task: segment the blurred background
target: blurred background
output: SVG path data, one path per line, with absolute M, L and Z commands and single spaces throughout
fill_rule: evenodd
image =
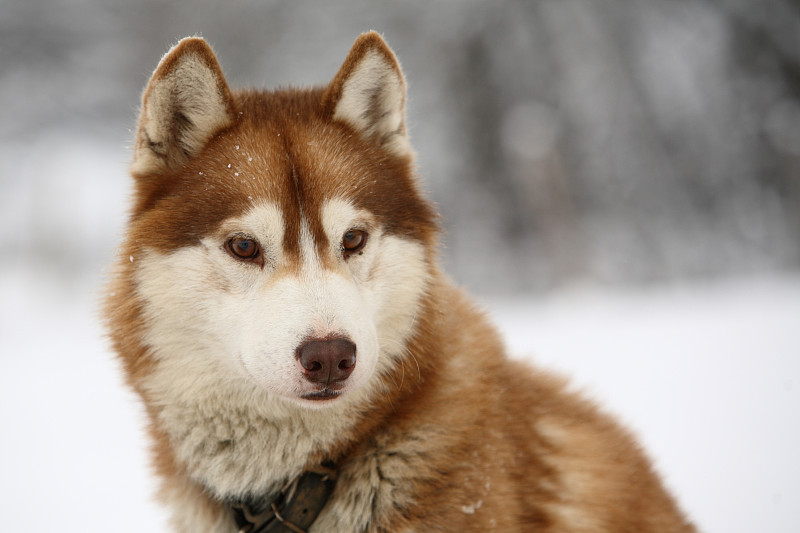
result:
M 123 389 L 97 319 L 96 302 L 125 221 L 130 184 L 126 172 L 141 91 L 162 54 L 181 36 L 200 34 L 214 46 L 231 86 L 323 85 L 334 75 L 358 33 L 379 30 L 398 54 L 409 83 L 409 124 L 423 182 L 444 215 L 443 263 L 455 280 L 479 296 L 508 335 L 512 350 L 569 373 L 640 433 L 686 509 L 706 531 L 800 531 L 800 458 L 800 175 L 800 6 L 791 0 L 555 0 L 259 1 L 0 0 L 0 424 L 0 520 L 22 531 L 44 531 L 51 519 L 63 530 L 99 531 L 122 514 L 131 530 L 161 530 L 161 511 L 145 499 L 150 486 L 137 403 Z M 35 510 L 56 497 L 59 511 L 37 519 Z
M 231 85 L 323 84 L 332 77 L 357 34 L 371 28 L 381 31 L 398 53 L 409 80 L 409 119 L 422 177 L 444 214 L 447 268 L 457 280 L 483 291 L 542 290 L 583 279 L 626 284 L 798 268 L 800 257 L 800 9 L 790 1 L 714 0 L 493 1 L 387 2 L 348 0 L 334 3 L 290 2 L 138 2 L 9 0 L 0 3 L 0 96 L 4 104 L 0 132 L 4 154 L 0 244 L 4 260 L 40 260 L 68 277 L 89 270 L 115 239 L 119 193 L 127 183 L 113 174 L 124 167 L 141 91 L 160 56 L 180 37 L 199 33 L 213 43 Z

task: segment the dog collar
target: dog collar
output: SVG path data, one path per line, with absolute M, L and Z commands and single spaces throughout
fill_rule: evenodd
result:
M 306 533 L 320 513 L 333 490 L 335 483 L 335 472 L 332 468 L 322 467 L 317 471 L 307 472 L 285 487 L 273 500 L 249 501 L 239 501 L 229 504 L 234 519 L 240 533 Z

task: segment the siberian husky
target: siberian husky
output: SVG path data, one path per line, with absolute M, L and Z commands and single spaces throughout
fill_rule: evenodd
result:
M 454 286 L 437 266 L 438 214 L 421 192 L 407 131 L 405 81 L 395 55 L 376 32 L 361 35 L 329 85 L 312 89 L 231 90 L 209 45 L 200 38 L 184 38 L 163 57 L 143 94 L 132 165 L 135 193 L 127 234 L 106 303 L 109 328 L 129 385 L 140 395 L 147 410 L 155 469 L 161 480 L 160 498 L 170 508 L 172 528 L 180 532 L 576 532 L 694 532 L 629 434 L 554 377 L 507 358 L 497 333 L 467 296 Z

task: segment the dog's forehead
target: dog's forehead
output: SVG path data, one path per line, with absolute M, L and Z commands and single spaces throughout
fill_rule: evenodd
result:
M 218 176 L 230 187 L 238 189 L 241 193 L 279 203 L 300 204 L 306 212 L 321 199 L 346 195 L 358 197 L 358 190 L 368 184 L 377 182 L 377 166 L 368 155 L 351 146 L 345 133 L 330 124 L 299 121 L 295 123 L 245 124 L 220 138 L 215 149 L 215 169 Z
M 218 134 L 195 159 L 190 160 L 176 178 L 176 183 L 154 208 L 139 218 L 142 240 L 157 248 L 171 249 L 176 246 L 189 245 L 218 230 L 224 221 L 242 216 L 255 206 L 265 202 L 279 207 L 285 225 L 285 245 L 290 249 L 299 239 L 301 229 L 305 223 L 318 245 L 324 245 L 327 237 L 321 220 L 323 207 L 329 199 L 343 199 L 356 208 L 375 214 L 380 220 L 385 232 L 423 239 L 436 232 L 435 216 L 430 206 L 418 193 L 410 161 L 401 159 L 362 139 L 350 128 L 321 116 L 313 92 L 299 102 L 286 102 L 274 93 L 246 94 L 240 100 L 240 115 L 236 125 Z
M 281 214 L 285 228 L 285 246 L 291 250 L 298 241 L 301 229 L 305 226 L 320 245 L 325 245 L 327 239 L 322 222 L 323 208 L 333 199 L 343 199 L 350 203 L 364 207 L 362 197 L 370 188 L 373 195 L 380 186 L 380 171 L 369 155 L 350 145 L 348 135 L 334 125 L 307 120 L 297 115 L 294 121 L 275 121 L 254 124 L 244 120 L 242 126 L 219 138 L 215 151 L 217 161 L 215 167 L 216 178 L 224 181 L 223 187 L 237 190 L 239 199 L 246 197 L 248 201 L 239 205 L 239 211 L 246 212 L 251 206 L 266 203 L 277 206 Z
M 212 140 L 203 152 L 193 159 L 176 175 L 159 177 L 151 181 L 156 184 L 162 180 L 165 191 L 159 200 L 137 218 L 142 226 L 142 239 L 155 247 L 167 249 L 195 243 L 216 230 L 224 221 L 241 216 L 255 205 L 265 203 L 274 204 L 279 208 L 286 223 L 294 229 L 303 217 L 313 220 L 318 219 L 322 199 L 336 197 L 351 188 L 344 182 L 357 180 L 366 173 L 356 163 L 357 157 L 336 146 L 341 141 L 334 132 L 323 132 L 323 126 L 261 120 L 249 120 L 244 116 L 237 127 L 229 129 Z M 150 192 L 145 181 L 142 194 L 145 198 Z M 159 236 L 170 237 L 163 243 Z
M 344 199 L 358 208 L 378 214 L 391 231 L 400 219 L 408 215 L 407 211 L 414 211 L 422 216 L 427 215 L 426 202 L 418 195 L 410 163 L 397 158 L 353 134 L 351 130 L 335 123 L 318 119 L 313 113 L 303 114 L 298 112 L 271 117 L 267 120 L 250 120 L 245 114 L 239 127 L 231 129 L 217 139 L 211 151 L 213 179 L 221 190 L 234 189 L 240 199 L 248 199 L 239 206 L 240 213 L 254 203 L 266 201 L 279 206 L 288 224 L 303 219 L 315 226 L 320 217 L 323 204 L 329 199 Z M 200 157 L 198 164 L 198 173 L 203 171 L 199 167 L 207 157 Z

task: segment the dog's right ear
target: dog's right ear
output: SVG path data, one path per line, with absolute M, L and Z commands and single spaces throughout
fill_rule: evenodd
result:
M 133 164 L 131 170 L 134 175 L 143 175 L 179 167 L 198 154 L 214 134 L 233 123 L 236 115 L 234 102 L 217 60 L 211 48 L 202 38 L 190 37 L 180 41 L 161 60 L 144 91 L 134 150 Z

